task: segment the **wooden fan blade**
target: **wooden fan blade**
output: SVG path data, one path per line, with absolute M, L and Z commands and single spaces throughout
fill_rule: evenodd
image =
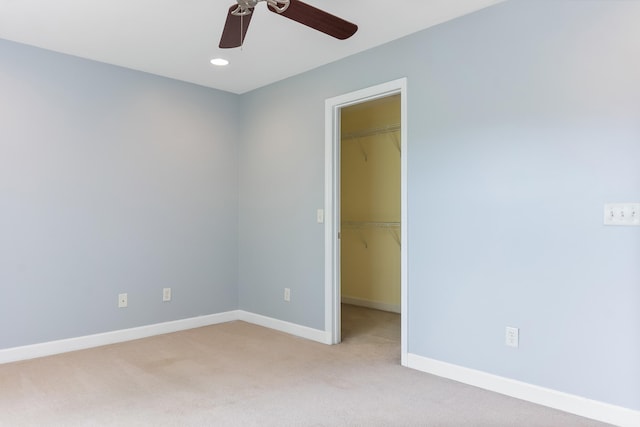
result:
M 251 18 L 253 16 L 253 12 L 247 15 L 241 16 L 233 15 L 231 12 L 235 10 L 238 6 L 237 4 L 230 7 L 228 13 L 222 35 L 219 44 L 219 48 L 233 48 L 242 46 L 244 39 L 246 35 Z
M 358 29 L 357 25 L 319 9 L 298 0 L 290 0 L 290 4 L 284 12 L 280 13 L 272 6 L 268 5 L 270 11 L 276 13 L 341 40 L 351 37 Z

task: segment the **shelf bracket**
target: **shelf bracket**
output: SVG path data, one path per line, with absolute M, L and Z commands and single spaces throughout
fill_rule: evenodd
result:
M 400 236 L 397 229 L 392 228 L 388 228 L 388 230 L 392 235 L 392 236 L 398 245 L 400 248 L 401 246 L 401 241 Z
M 401 153 L 401 147 L 400 140 L 396 132 L 390 132 L 391 137 L 392 137 L 396 147 L 399 153 Z
M 368 156 L 366 151 L 362 143 L 361 138 L 357 138 L 357 142 L 364 159 L 365 162 L 368 162 Z

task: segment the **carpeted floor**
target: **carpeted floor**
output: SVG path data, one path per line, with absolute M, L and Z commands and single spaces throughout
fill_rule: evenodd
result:
M 0 366 L 0 426 L 368 426 L 545 426 L 599 426 L 603 424 L 405 368 L 400 366 L 399 315 L 350 306 L 343 306 L 343 344 L 328 346 L 242 322 L 233 322 L 61 355 Z

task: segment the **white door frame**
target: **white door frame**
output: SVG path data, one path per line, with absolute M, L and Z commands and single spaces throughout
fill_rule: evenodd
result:
M 325 102 L 325 332 L 332 345 L 341 342 L 340 293 L 340 242 L 339 238 L 340 228 L 340 114 L 341 108 L 395 94 L 401 94 L 401 364 L 407 366 L 407 319 L 408 315 L 407 298 L 408 277 L 407 272 L 408 245 L 407 196 L 407 79 L 403 78 L 328 99 Z

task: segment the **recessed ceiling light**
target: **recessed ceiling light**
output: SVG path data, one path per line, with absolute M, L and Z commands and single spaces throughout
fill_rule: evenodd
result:
M 229 61 L 225 59 L 221 58 L 215 58 L 215 59 L 210 60 L 211 64 L 218 66 L 225 66 L 229 64 Z

